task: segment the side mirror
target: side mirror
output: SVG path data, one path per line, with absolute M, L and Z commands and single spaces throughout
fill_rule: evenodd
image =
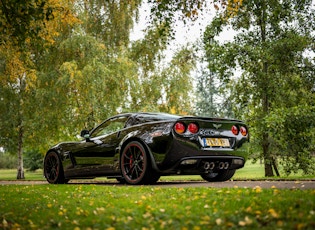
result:
M 90 134 L 88 130 L 82 130 L 80 134 L 80 136 L 86 139 L 89 139 L 90 138 Z

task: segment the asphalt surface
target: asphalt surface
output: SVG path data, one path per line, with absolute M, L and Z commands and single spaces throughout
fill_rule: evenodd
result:
M 310 189 L 315 190 L 315 180 L 305 181 L 279 181 L 273 180 L 275 181 L 262 180 L 264 181 L 235 181 L 217 182 L 195 181 L 159 181 L 157 184 L 149 186 L 163 187 L 167 188 L 168 187 L 189 188 L 187 187 L 198 187 L 221 188 L 254 188 L 271 189 L 269 188 L 276 189 Z M 114 180 L 109 182 L 107 181 L 102 181 L 94 180 L 90 181 L 80 180 L 71 180 L 68 185 L 83 184 L 91 184 L 107 186 L 128 186 L 126 185 L 120 184 Z M 45 181 L 29 181 L 25 180 L 3 181 L 0 180 L 0 185 L 42 185 L 49 184 Z

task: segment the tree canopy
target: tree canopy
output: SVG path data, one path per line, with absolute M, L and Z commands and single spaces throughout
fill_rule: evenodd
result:
M 144 1 L 138 0 L 125 1 L 89 0 L 0 0 L 0 147 L 11 153 L 16 153 L 19 158 L 17 178 L 24 179 L 23 164 L 23 152 L 37 150 L 43 154 L 48 147 L 60 141 L 73 140 L 81 129 L 90 129 L 105 118 L 116 113 L 132 111 L 159 111 L 183 114 L 199 114 L 215 116 L 234 116 L 245 120 L 250 126 L 253 157 L 264 159 L 266 176 L 272 176 L 278 162 L 283 165 L 287 173 L 301 169 L 307 173 L 312 171 L 315 133 L 314 104 L 314 11 L 309 0 L 300 1 L 256 0 L 245 1 L 217 0 L 210 3 L 204 0 L 192 1 L 147 0 L 151 10 L 151 20 L 143 38 L 135 41 L 130 40 L 130 33 L 140 14 L 139 10 Z M 191 74 L 196 65 L 195 49 L 185 45 L 176 51 L 170 61 L 165 61 L 165 52 L 168 48 L 168 40 L 174 38 L 173 30 L 176 20 L 193 21 L 203 13 L 209 13 L 209 7 L 216 10 L 216 16 L 206 30 L 203 39 L 203 47 L 207 66 L 195 84 Z M 237 32 L 233 41 L 223 42 L 217 38 L 226 27 Z M 196 110 L 191 98 L 195 98 L 193 86 L 197 85 L 199 102 Z M 215 104 L 216 100 L 208 100 L 219 96 L 220 106 Z
M 1 0 L 0 5 L 0 103 L 0 129 L 1 133 L 0 144 L 6 151 L 17 154 L 19 161 L 17 179 L 24 179 L 23 152 L 35 149 L 43 153 L 53 144 L 60 141 L 73 140 L 82 128 L 90 129 L 109 116 L 117 113 L 131 111 L 158 111 L 188 113 L 189 102 L 184 95 L 192 89 L 188 74 L 195 65 L 188 47 L 179 50 L 170 63 L 162 63 L 163 53 L 167 46 L 165 36 L 160 36 L 157 32 L 162 25 L 151 24 L 142 40 L 130 41 L 131 30 L 138 17 L 142 1 L 136 0 L 132 1 L 80 0 L 41 0 L 11 1 Z M 182 92 L 177 88 L 176 81 L 183 81 Z
M 289 173 L 293 170 L 302 169 L 305 173 L 314 170 L 312 166 L 314 149 L 313 134 L 314 136 L 315 119 L 313 111 L 314 107 L 314 87 L 315 83 L 314 74 L 314 57 L 307 54 L 314 49 L 314 10 L 311 6 L 312 1 L 260 1 L 255 0 L 244 2 L 232 17 L 224 11 L 218 14 L 206 31 L 204 37 L 204 41 L 206 48 L 209 70 L 219 75 L 220 80 L 231 85 L 232 93 L 228 99 L 234 103 L 235 114 L 247 120 L 251 126 L 252 140 L 252 145 L 259 154 L 255 156 L 264 159 L 266 176 L 273 176 L 273 167 L 276 171 L 277 160 L 286 166 L 286 172 Z M 230 26 L 237 32 L 233 41 L 222 43 L 216 39 L 223 29 Z M 233 79 L 234 73 L 239 73 L 239 78 Z M 304 141 L 298 140 L 305 137 Z

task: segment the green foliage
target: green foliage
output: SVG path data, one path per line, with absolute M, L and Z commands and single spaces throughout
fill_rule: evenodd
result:
M 44 158 L 42 154 L 37 150 L 32 150 L 24 153 L 24 165 L 27 170 L 33 172 L 39 169 L 42 169 L 43 167 L 43 158 Z
M 44 0 L 27 0 L 23 1 L 15 0 L 2 0 L 0 6 L 0 33 L 2 34 L 1 39 L 3 41 L 9 41 L 13 38 L 16 39 L 17 45 L 22 45 L 28 38 L 37 39 L 39 34 L 44 26 L 44 20 L 49 20 L 53 18 L 53 9 L 51 6 L 47 6 L 47 2 Z
M 11 155 L 11 154 L 0 152 L 0 169 L 11 169 L 16 168 L 16 164 L 17 160 L 16 156 Z M 16 174 L 15 176 L 15 173 L 13 178 L 15 178 Z
M 117 108 L 122 107 L 127 95 L 128 82 L 136 73 L 132 62 L 125 57 L 125 51 L 116 52 L 116 58 L 108 58 L 107 54 L 107 50 L 103 43 L 90 36 L 77 35 L 65 40 L 59 46 L 56 55 L 65 54 L 60 57 L 56 66 L 59 70 L 51 69 L 58 78 L 44 78 L 43 85 L 47 84 L 52 85 L 57 93 L 54 103 L 59 104 L 57 109 L 61 112 L 67 110 L 71 110 L 59 121 L 68 123 L 69 130 L 76 130 L 78 134 L 81 128 L 92 128 L 99 122 L 107 117 L 116 113 Z M 45 106 L 45 101 L 43 101 L 43 106 Z M 67 100 L 63 100 L 66 96 Z
M 180 13 L 180 17 L 185 21 L 186 20 L 194 20 L 198 17 L 198 13 L 205 5 L 206 4 L 204 0 L 190 1 L 168 1 L 170 0 L 155 1 L 149 0 L 148 2 L 152 4 L 152 6 L 151 13 L 155 16 L 154 19 L 160 21 L 164 21 L 168 24 L 172 24 L 175 20 L 176 14 L 178 12 Z
M 165 93 L 161 95 L 162 104 L 161 105 L 161 111 L 170 112 L 176 114 L 190 114 L 192 110 L 192 106 L 189 98 L 192 93 L 192 80 L 189 75 L 196 65 L 195 60 L 194 54 L 191 49 L 187 48 L 185 49 L 183 48 L 176 53 L 173 58 L 171 62 L 169 67 L 164 70 L 161 74 L 163 79 L 163 89 Z
M 167 48 L 166 38 L 158 33 L 159 27 L 154 24 L 149 27 L 143 40 L 130 42 L 129 36 L 134 23 L 138 18 L 141 0 L 127 1 L 112 1 L 96 0 L 80 1 L 48 0 L 29 0 L 24 2 L 16 1 L 1 1 L 0 6 L 0 26 L 1 35 L 0 52 L 0 146 L 13 154 L 18 153 L 18 169 L 23 172 L 23 153 L 25 153 L 25 164 L 29 167 L 28 156 L 29 150 L 36 149 L 44 155 L 48 148 L 57 142 L 75 139 L 80 130 L 84 128 L 90 129 L 109 116 L 120 112 L 135 111 L 162 111 L 186 112 L 183 108 L 189 104 L 187 99 L 174 83 L 181 80 L 186 94 L 190 91 L 189 73 L 193 66 L 189 52 L 186 48 L 175 57 L 172 64 L 181 64 L 180 68 L 162 68 L 163 50 Z M 173 95 L 171 106 L 167 106 L 167 97 Z M 179 103 L 182 107 L 173 110 Z M 167 91 L 168 96 L 162 95 Z M 175 76 L 168 76 L 166 72 Z
M 32 150 L 34 151 L 26 151 L 24 154 L 24 167 L 28 170 L 33 172 L 43 167 L 43 155 L 38 151 Z M 1 151 L 0 156 L 0 169 L 15 169 L 17 166 L 17 160 L 18 162 L 17 156 L 9 153 L 2 153 Z M 15 172 L 11 174 L 12 178 L 10 179 L 16 179 L 16 172 Z M 7 178 L 0 178 L 3 179 L 9 179 Z M 39 179 L 41 178 L 36 178 Z
M 197 75 L 197 79 L 196 94 L 197 97 L 196 102 L 196 114 L 201 116 L 218 117 L 228 117 L 233 118 L 235 117 L 231 107 L 233 107 L 230 101 L 226 99 L 230 93 L 229 84 L 224 83 L 219 76 L 215 71 L 210 71 L 207 65 L 206 56 L 207 55 L 203 54 L 200 59 L 200 63 L 203 65 L 200 69 Z M 204 49 L 204 43 L 201 49 L 205 50 Z
M 315 151 L 315 124 L 314 120 L 315 114 L 315 106 L 296 105 L 289 108 L 282 108 L 276 109 L 270 113 L 265 122 L 266 126 L 272 131 L 271 134 L 272 141 L 271 143 L 274 153 L 279 156 L 282 162 L 281 163 L 284 167 L 285 174 L 295 173 L 299 170 L 301 170 L 306 174 L 310 174 L 315 172 L 315 159 L 314 155 Z
M 11 185 L 0 187 L 2 207 L 0 211 L 0 227 L 4 229 L 20 228 L 24 229 L 37 228 L 56 228 L 73 229 L 77 228 L 124 229 L 136 229 L 140 228 L 153 229 L 235 229 L 243 228 L 254 229 L 258 228 L 265 229 L 274 229 L 281 228 L 286 229 L 293 228 L 313 229 L 315 224 L 314 219 L 314 190 L 280 190 L 275 187 L 271 189 L 262 189 L 258 187 L 252 189 L 246 188 L 221 189 L 205 188 L 176 188 L 146 187 L 122 187 L 118 189 L 114 186 L 84 185 L 37 185 L 33 186 Z
M 162 51 L 165 51 L 167 47 L 166 38 L 165 36 L 161 36 L 158 32 L 161 26 L 152 26 L 147 29 L 144 38 L 133 42 L 131 45 L 130 53 L 129 55 L 132 60 L 136 61 L 138 65 L 139 71 L 143 78 L 149 77 L 149 75 L 160 67 L 155 63 L 160 63 L 164 56 Z
M 251 141 L 254 152 L 258 149 L 259 157 L 265 159 L 266 176 L 273 176 L 272 163 L 277 159 L 285 166 L 288 173 L 303 168 L 305 173 L 312 171 L 311 156 L 314 146 L 311 140 L 307 145 L 301 137 L 308 139 L 313 137 L 314 113 L 307 114 L 306 110 L 311 109 L 314 105 L 314 96 L 313 91 L 315 83 L 314 79 L 315 63 L 311 56 L 306 54 L 313 49 L 315 24 L 313 20 L 315 13 L 311 6 L 311 1 L 286 1 L 244 1 L 233 18 L 227 12 L 219 13 L 205 33 L 204 38 L 210 72 L 217 73 L 223 83 L 230 85 L 231 92 L 228 98 L 234 105 L 234 111 L 237 117 L 244 119 L 249 123 L 251 131 Z M 237 32 L 233 41 L 222 43 L 217 40 L 217 36 L 229 25 Z M 236 71 L 240 73 L 238 78 L 232 79 Z M 298 108 L 304 108 L 309 108 L 304 110 Z
M 54 43 L 54 40 L 65 21 L 69 28 L 74 22 L 74 18 L 69 7 L 71 1 L 64 2 L 63 0 L 57 1 L 43 1 L 39 0 L 21 1 L 4 1 L 0 2 L 0 32 L 0 88 L 1 92 L 0 99 L 1 108 L 0 113 L 0 128 L 3 138 L 0 139 L 0 145 L 4 147 L 10 153 L 17 153 L 18 159 L 18 178 L 24 179 L 23 158 L 23 149 L 28 147 L 37 142 L 34 135 L 37 131 L 35 121 L 40 118 L 36 112 L 37 106 L 36 88 L 38 81 L 38 70 L 37 61 L 41 59 L 46 47 Z
M 174 29 L 177 21 L 181 21 L 185 24 L 188 22 L 193 22 L 197 20 L 200 15 L 207 15 L 212 14 L 211 9 L 214 9 L 221 12 L 223 11 L 228 17 L 233 17 L 239 9 L 243 4 L 243 0 L 229 0 L 225 1 L 217 0 L 212 1 L 198 0 L 183 0 L 179 1 L 163 0 L 155 1 L 157 0 L 147 0 L 151 8 L 151 13 L 150 17 L 153 24 L 164 25 L 157 30 L 161 36 L 170 35 L 170 38 L 174 38 L 175 34 L 175 30 Z
M 175 53 L 169 65 L 164 67 L 163 61 L 158 62 L 162 68 L 158 68 L 159 64 L 156 64 L 153 69 L 144 67 L 137 79 L 133 79 L 133 87 L 130 93 L 131 98 L 130 107 L 131 110 L 140 111 L 158 111 L 182 114 L 190 113 L 191 109 L 191 105 L 190 98 L 186 96 L 193 93 L 192 81 L 191 81 L 190 75 L 195 66 L 194 53 L 192 49 L 188 47 L 184 47 Z
M 130 32 L 133 27 L 135 19 L 137 20 L 139 12 L 139 8 L 141 4 L 142 0 L 132 0 L 128 1 L 120 0 L 116 1 L 98 0 L 90 0 L 86 1 L 77 1 L 78 5 L 77 11 L 82 22 L 84 26 L 84 31 L 88 34 L 94 37 L 103 41 L 109 49 L 117 50 L 115 49 L 122 46 L 127 47 L 129 44 L 129 40 Z

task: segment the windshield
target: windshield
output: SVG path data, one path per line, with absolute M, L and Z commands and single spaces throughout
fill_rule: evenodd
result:
M 92 132 L 90 136 L 91 138 L 106 135 L 116 132 L 124 128 L 126 121 L 128 118 L 128 116 L 125 116 L 121 117 L 116 117 L 108 120 L 103 123 L 99 126 Z

